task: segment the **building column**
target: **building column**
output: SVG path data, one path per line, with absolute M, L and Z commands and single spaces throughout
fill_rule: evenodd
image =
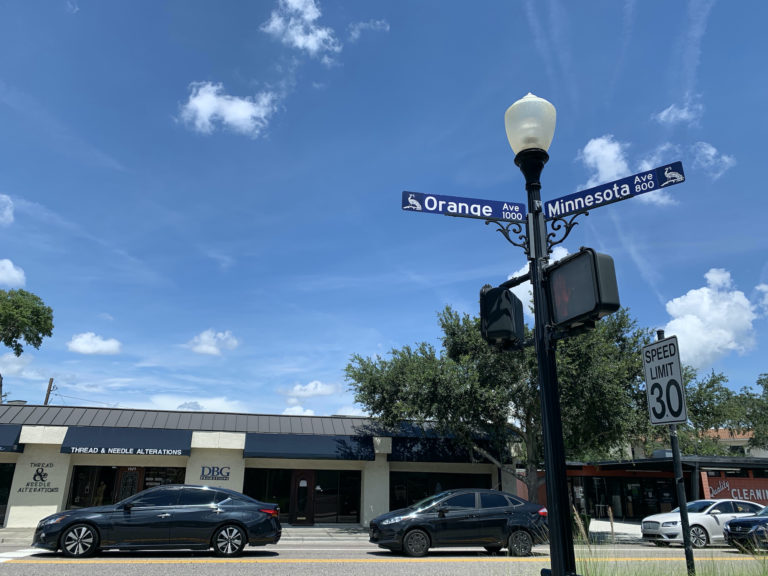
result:
M 9 497 L 6 527 L 35 527 L 41 519 L 64 508 L 68 491 L 71 473 L 70 454 L 61 454 L 61 446 L 68 427 L 54 426 L 26 426 L 22 427 L 19 443 L 24 445 L 24 451 L 18 455 Z
M 374 437 L 374 444 L 375 460 L 367 462 L 362 472 L 361 517 L 361 523 L 364 527 L 376 516 L 389 511 L 390 471 L 388 456 L 392 451 L 392 437 Z
M 213 432 L 194 431 L 192 436 L 191 451 L 186 470 L 185 483 L 190 484 L 214 486 L 228 488 L 239 492 L 243 492 L 245 464 L 243 456 L 243 451 L 245 444 L 245 433 Z

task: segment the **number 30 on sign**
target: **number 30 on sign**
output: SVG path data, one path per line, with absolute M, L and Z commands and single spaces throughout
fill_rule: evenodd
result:
M 684 386 L 682 377 L 677 338 L 673 336 L 643 347 L 642 354 L 650 419 L 652 424 L 672 424 L 685 423 L 687 419 L 687 413 Z

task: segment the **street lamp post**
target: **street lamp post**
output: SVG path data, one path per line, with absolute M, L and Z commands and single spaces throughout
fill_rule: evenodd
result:
M 554 133 L 556 114 L 553 104 L 530 93 L 509 107 L 505 115 L 505 125 L 509 143 L 516 155 L 515 162 L 525 177 L 528 207 L 527 238 L 527 250 L 529 261 L 529 275 L 533 293 L 535 350 L 537 355 L 546 479 L 547 506 L 549 519 L 551 570 L 542 569 L 542 575 L 568 576 L 576 573 L 567 484 L 560 404 L 555 355 L 555 347 L 549 305 L 547 300 L 544 271 L 549 255 L 548 236 L 540 193 L 540 174 L 549 158 L 548 152 Z

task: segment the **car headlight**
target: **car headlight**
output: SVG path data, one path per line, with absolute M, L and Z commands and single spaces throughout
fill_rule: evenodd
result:
M 382 525 L 388 525 L 400 522 L 407 517 L 405 516 L 396 516 L 382 521 Z
M 40 524 L 44 526 L 48 526 L 57 524 L 61 522 L 69 516 L 67 515 L 59 515 L 53 516 L 42 520 Z
M 662 523 L 662 527 L 672 527 L 677 526 L 679 522 L 677 521 L 668 521 Z

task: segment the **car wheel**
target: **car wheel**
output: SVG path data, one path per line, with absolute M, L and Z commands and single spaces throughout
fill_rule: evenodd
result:
M 508 547 L 511 554 L 515 556 L 529 556 L 532 554 L 533 542 L 530 534 L 524 530 L 516 530 L 509 535 L 509 545 Z
M 403 550 L 406 555 L 412 557 L 421 557 L 426 555 L 430 545 L 430 539 L 425 531 L 418 529 L 414 529 L 406 534 L 403 540 Z
M 215 532 L 213 539 L 213 545 L 214 553 L 218 556 L 236 556 L 243 552 L 246 544 L 246 537 L 244 531 L 239 526 L 233 525 L 228 525 L 220 528 Z
M 69 557 L 77 557 L 81 558 L 91 556 L 98 550 L 99 536 L 95 528 L 87 524 L 75 524 L 66 530 L 62 535 L 60 543 L 63 554 Z
M 485 546 L 484 548 L 488 553 L 495 554 L 501 551 L 502 547 L 500 546 Z
M 706 531 L 702 526 L 695 525 L 690 528 L 690 535 L 691 545 L 695 548 L 703 548 L 708 542 L 708 536 Z

